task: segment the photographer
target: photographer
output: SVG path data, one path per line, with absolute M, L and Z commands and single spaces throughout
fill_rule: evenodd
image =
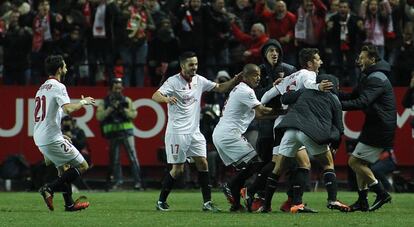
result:
M 63 135 L 65 135 L 70 138 L 72 143 L 81 153 L 84 157 L 90 166 L 91 165 L 89 151 L 88 152 L 87 139 L 85 133 L 76 123 L 76 119 L 72 118 L 72 117 L 68 115 L 64 117 L 63 117 L 61 121 L 61 127 Z
M 113 175 L 115 183 L 112 189 L 116 189 L 123 183 L 122 176 L 122 170 L 120 160 L 120 146 L 123 145 L 130 161 L 132 164 L 132 173 L 135 182 L 134 189 L 142 189 L 140 172 L 140 168 L 135 148 L 135 142 L 133 134 L 133 120 L 137 115 L 137 111 L 133 108 L 131 99 L 122 94 L 123 87 L 121 78 L 114 78 L 111 82 L 109 95 L 99 104 L 96 115 L 97 120 L 101 122 L 101 127 L 104 137 L 108 139 L 110 144 L 110 163 L 111 161 L 110 169 Z

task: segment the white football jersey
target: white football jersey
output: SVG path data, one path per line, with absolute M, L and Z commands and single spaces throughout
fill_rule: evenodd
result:
M 229 95 L 229 97 L 224 107 L 223 114 L 216 128 L 218 130 L 238 130 L 242 135 L 246 131 L 249 125 L 255 116 L 255 111 L 253 108 L 261 104 L 257 98 L 253 89 L 243 82 L 240 83 L 240 84 L 233 88 Z
M 70 103 L 70 99 L 67 93 L 66 86 L 55 79 L 49 79 L 42 84 L 36 94 L 35 100 L 34 121 L 34 132 L 33 137 L 36 145 L 39 146 L 50 144 L 58 140 L 64 139 L 61 130 L 61 119 L 63 114 L 62 105 Z
M 261 100 L 264 104 L 271 100 L 273 98 L 280 94 L 282 95 L 289 91 L 296 91 L 303 88 L 310 89 L 319 90 L 319 84 L 316 83 L 316 73 L 312 71 L 306 69 L 302 69 L 298 71 L 284 78 L 283 78 L 282 82 L 272 88 L 264 94 Z M 274 124 L 274 128 L 281 122 L 284 117 L 283 115 L 276 117 Z M 287 109 L 287 105 L 282 105 L 283 109 Z
M 316 73 L 312 71 L 310 71 L 306 69 L 302 69 L 284 78 L 282 82 L 277 85 L 276 86 L 276 87 L 282 95 L 287 92 L 290 91 L 296 91 L 302 88 L 312 89 L 317 90 L 319 90 L 318 85 L 316 82 Z
M 215 88 L 217 84 L 197 74 L 193 76 L 191 82 L 187 82 L 179 73 L 166 80 L 158 90 L 160 93 L 166 96 L 173 96 L 177 98 L 178 102 L 174 105 L 168 104 L 168 120 L 166 133 L 181 134 L 192 134 L 195 130 L 199 128 L 200 114 L 200 103 L 203 92 L 210 91 Z

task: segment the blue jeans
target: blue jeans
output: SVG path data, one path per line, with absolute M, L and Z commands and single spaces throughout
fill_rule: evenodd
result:
M 125 86 L 131 86 L 144 87 L 144 78 L 145 74 L 144 71 L 144 67 L 147 61 L 148 49 L 148 43 L 144 42 L 143 44 L 139 45 L 126 46 L 122 45 L 119 49 L 121 58 L 123 62 L 124 68 L 124 75 L 123 80 Z
M 136 152 L 135 145 L 135 141 L 133 136 L 124 137 L 111 139 L 110 140 L 110 157 L 111 161 L 112 173 L 114 177 L 115 184 L 123 184 L 122 175 L 122 168 L 120 158 L 120 146 L 123 145 L 128 156 L 130 162 L 132 166 L 131 172 L 135 183 L 141 183 L 141 175 L 140 168 Z

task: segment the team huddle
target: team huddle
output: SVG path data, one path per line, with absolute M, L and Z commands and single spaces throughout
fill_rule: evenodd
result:
M 198 62 L 197 56 L 191 52 L 185 52 L 180 57 L 181 72 L 168 78 L 152 96 L 153 101 L 168 104 L 168 120 L 165 138 L 165 147 L 167 162 L 173 166 L 163 179 L 161 191 L 155 208 L 160 211 L 170 211 L 167 199 L 177 180 L 183 173 L 185 162 L 190 159 L 195 162 L 203 199 L 202 211 L 221 211 L 212 201 L 207 159 L 206 141 L 199 127 L 201 98 L 203 93 L 211 91 L 229 94 L 220 119 L 212 135 L 214 145 L 224 164 L 236 168 L 236 173 L 223 186 L 223 192 L 230 205 L 230 212 L 246 211 L 267 213 L 272 210 L 272 198 L 279 184 L 279 179 L 289 171 L 288 199 L 281 206 L 281 211 L 294 213 L 301 212 L 316 213 L 317 211 L 304 204 L 302 198 L 311 167 L 309 154 L 319 161 L 323 169 L 323 178 L 327 193 L 327 208 L 343 212 L 366 211 L 373 211 L 391 201 L 391 197 L 370 170 L 369 165 L 377 161 L 382 150 L 392 147 L 396 122 L 396 109 L 392 86 L 383 72 L 387 69 L 379 57 L 375 47 L 368 45 L 363 47 L 358 60 L 362 73 L 358 86 L 350 94 L 340 93 L 337 78 L 330 75 L 318 74 L 322 62 L 317 49 L 309 48 L 302 49 L 299 54 L 300 71 L 282 62 L 283 53 L 279 43 L 275 40 L 270 40 L 261 48 L 266 65 L 246 64 L 241 72 L 225 83 L 217 83 L 197 74 Z M 60 131 L 59 123 L 63 112 L 68 114 L 79 109 L 84 105 L 94 105 L 95 101 L 92 97 L 82 98 L 79 103 L 70 103 L 65 86 L 59 82 L 66 72 L 66 66 L 61 56 L 51 56 L 46 61 L 46 68 L 50 77 L 39 89 L 36 95 L 36 103 L 34 140 L 47 161 L 53 163 L 59 171 L 59 176 L 54 182 L 47 184 L 39 190 L 49 210 L 53 210 L 53 196 L 55 191 L 63 191 L 66 211 L 73 211 L 87 208 L 90 203 L 72 199 L 70 185 L 88 166 L 82 156 L 70 142 L 70 138 L 65 138 Z M 358 186 L 358 199 L 350 206 L 337 199 L 337 186 L 334 162 L 334 155 L 340 144 L 344 129 L 342 118 L 342 110 L 362 110 L 367 117 L 357 145 L 349 160 L 349 165 L 356 174 Z M 271 147 L 264 152 L 258 152 L 244 136 L 249 126 L 254 119 L 274 121 Z M 257 92 L 263 76 L 272 76 L 272 82 L 264 92 Z M 370 206 L 367 197 L 369 188 L 377 194 L 376 200 Z M 255 175 L 254 182 L 246 186 L 246 180 Z

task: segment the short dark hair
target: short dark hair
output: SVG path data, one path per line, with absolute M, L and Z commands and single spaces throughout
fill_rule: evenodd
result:
M 181 65 L 182 64 L 188 59 L 193 57 L 197 57 L 195 53 L 196 52 L 189 51 L 185 51 L 187 52 L 183 52 L 179 57 L 179 61 Z
M 260 70 L 260 69 L 256 64 L 248 63 L 250 64 L 246 64 L 243 68 L 243 76 L 245 77 L 251 73 L 257 70 L 261 71 Z
M 60 55 L 49 55 L 45 60 L 45 70 L 48 76 L 49 75 L 55 75 L 57 71 L 59 68 L 63 67 L 64 63 L 64 58 Z
M 366 51 L 369 58 L 375 58 L 375 62 L 381 61 L 380 60 L 381 58 L 379 54 L 378 50 L 376 46 L 370 43 L 366 44 L 361 48 L 361 51 Z
M 113 78 L 110 83 L 110 90 L 112 90 L 112 89 L 115 84 L 120 83 L 122 84 L 123 83 L 122 78 Z
M 302 68 L 307 68 L 307 62 L 314 60 L 316 54 L 319 54 L 319 50 L 316 48 L 303 48 L 299 53 L 299 63 Z

